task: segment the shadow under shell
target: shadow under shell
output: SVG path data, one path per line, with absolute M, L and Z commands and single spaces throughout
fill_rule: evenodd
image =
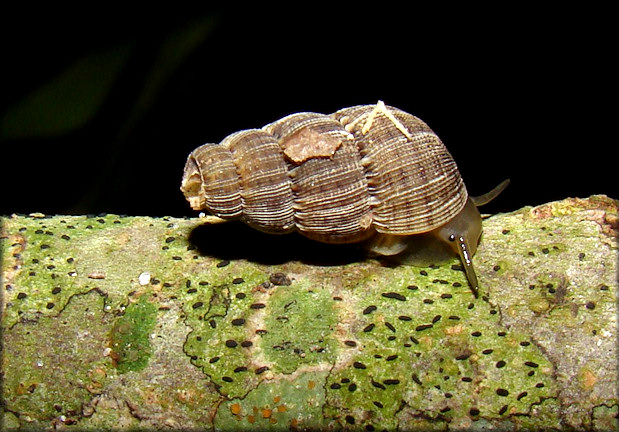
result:
M 222 224 L 206 224 L 198 226 L 191 231 L 189 241 L 201 255 L 230 260 L 237 259 L 245 259 L 252 262 L 271 265 L 284 263 L 290 261 L 298 261 L 308 264 L 324 266 L 332 266 L 346 264 L 364 260 L 368 256 L 359 244 L 328 244 L 310 240 L 297 233 L 283 234 L 268 234 L 254 229 L 238 221 L 232 221 Z

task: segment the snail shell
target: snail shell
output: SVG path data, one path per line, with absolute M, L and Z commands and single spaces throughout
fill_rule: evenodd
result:
M 296 230 L 313 239 L 333 243 L 347 243 L 361 241 L 376 232 L 400 235 L 410 235 L 429 231 L 452 219 L 464 206 L 468 195 L 453 159 L 436 134 L 421 120 L 401 110 L 380 104 L 345 108 L 329 116 L 315 113 L 301 113 L 293 114 L 259 129 L 244 130 L 228 136 L 219 144 L 206 144 L 196 149 L 188 158 L 182 189 L 194 210 L 206 210 L 221 218 L 239 218 L 253 227 L 271 233 L 283 233 Z
M 293 114 L 258 129 L 245 130 L 231 134 L 218 144 L 204 144 L 189 155 L 185 168 L 181 189 L 194 210 L 206 210 L 222 219 L 237 218 L 257 229 L 271 233 L 287 233 L 295 230 L 314 240 L 331 243 L 351 243 L 367 240 L 368 248 L 378 255 L 396 255 L 409 248 L 409 261 L 417 262 L 424 261 L 418 249 L 429 251 L 433 260 L 441 248 L 429 247 L 423 233 L 438 237 L 448 246 L 448 252 L 440 251 L 439 255 L 458 253 L 474 274 L 470 260 L 481 232 L 481 218 L 468 194 L 453 158 L 436 134 L 419 118 L 379 101 L 377 105 L 361 105 L 342 109 L 330 115 L 306 112 Z

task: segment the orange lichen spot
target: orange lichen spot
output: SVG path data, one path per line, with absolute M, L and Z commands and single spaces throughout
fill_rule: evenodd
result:
M 309 381 L 308 382 L 308 388 L 309 390 L 313 390 L 314 389 L 316 384 L 315 381 L 311 380 Z
M 293 418 L 290 423 L 290 427 L 292 428 L 296 428 L 298 427 L 298 423 L 299 423 L 297 419 L 295 418 Z
M 444 333 L 447 335 L 455 335 L 460 334 L 463 332 L 464 328 L 462 325 L 458 324 L 458 325 L 451 326 L 444 329 Z
M 275 396 L 273 399 L 274 403 L 279 403 L 281 401 L 281 397 L 279 396 Z
M 240 414 L 241 410 L 241 408 L 240 404 L 236 403 L 230 406 L 230 410 L 232 414 L 236 415 Z
M 17 387 L 16 392 L 17 395 L 23 395 L 27 393 L 33 393 L 37 386 L 36 382 L 28 386 L 24 383 L 20 382 Z
M 268 408 L 264 408 L 261 413 L 263 418 L 269 418 L 271 417 L 273 412 L 272 410 Z
M 97 394 L 100 393 L 100 389 L 102 388 L 102 384 L 97 382 L 93 382 L 86 385 L 86 390 L 91 393 L 93 394 Z
M 255 416 L 251 415 L 247 416 L 247 419 L 249 423 L 253 424 L 255 421 Z
M 429 336 L 425 336 L 420 338 L 419 339 L 420 343 L 425 346 L 427 346 L 429 347 L 433 345 L 433 338 Z
M 287 410 L 286 406 L 284 405 L 280 405 L 277 407 L 277 411 L 280 413 L 286 412 Z
M 271 424 L 275 424 L 277 423 L 277 419 L 275 418 L 270 418 L 270 420 L 269 420 Z
M 515 407 L 510 407 L 509 411 L 511 415 L 515 415 L 518 411 L 518 409 L 514 406 Z
M 99 367 L 89 371 L 88 376 L 94 381 L 100 382 L 103 378 L 104 379 L 107 375 L 106 371 L 102 368 Z
M 585 389 L 591 389 L 595 384 L 597 380 L 597 378 L 594 373 L 587 369 L 584 369 L 581 373 L 581 378 L 582 384 Z

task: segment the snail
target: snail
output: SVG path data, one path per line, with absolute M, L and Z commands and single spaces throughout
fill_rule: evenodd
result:
M 486 194 L 478 197 L 469 196 L 454 160 L 437 135 L 419 118 L 379 101 L 376 105 L 360 105 L 342 109 L 330 115 L 307 112 L 292 114 L 258 129 L 243 130 L 229 135 L 220 144 L 203 144 L 190 154 L 185 165 L 181 189 L 193 210 L 206 210 L 223 219 L 239 218 L 252 227 L 268 233 L 287 233 L 296 231 L 314 240 L 329 243 L 362 243 L 370 255 L 394 257 L 400 263 L 420 265 L 443 261 L 456 255 L 460 257 L 468 280 L 476 296 L 478 283 L 472 261 L 482 230 L 481 216 L 477 208 L 493 199 L 508 185 L 508 179 Z

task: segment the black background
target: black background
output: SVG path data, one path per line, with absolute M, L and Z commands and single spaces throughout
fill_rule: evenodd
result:
M 513 183 L 496 201 L 484 208 L 484 212 L 506 211 L 568 197 L 606 194 L 617 198 L 615 176 L 617 139 L 604 132 L 607 124 L 617 125 L 610 85 L 611 58 L 617 57 L 610 40 L 609 11 L 586 9 L 493 8 L 422 8 L 412 3 L 412 9 L 359 4 L 354 11 L 325 6 L 287 11 L 252 8 L 175 10 L 73 10 L 23 11 L 4 14 L 2 30 L 2 91 L 0 118 L 7 118 L 17 105 L 85 56 L 123 46 L 131 46 L 130 56 L 94 116 L 86 123 L 61 134 L 0 135 L 0 214 L 39 212 L 50 214 L 116 213 L 132 215 L 173 216 L 195 215 L 178 190 L 187 153 L 204 142 L 217 142 L 236 130 L 262 126 L 294 111 L 330 112 L 346 106 L 375 103 L 379 99 L 422 118 L 439 135 L 453 155 L 471 195 L 483 194 L 507 177 Z M 208 28 L 204 38 L 173 68 L 161 52 L 178 34 L 193 26 Z M 153 87 L 151 77 L 161 68 L 170 71 Z M 51 110 L 67 108 L 63 99 L 48 102 Z

